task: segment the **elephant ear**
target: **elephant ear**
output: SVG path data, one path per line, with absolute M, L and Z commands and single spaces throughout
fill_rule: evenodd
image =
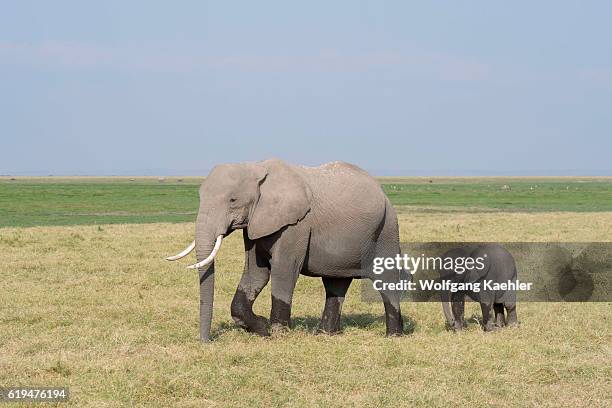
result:
M 478 248 L 471 252 L 470 257 L 474 259 L 481 257 L 483 258 L 484 267 L 482 269 L 474 268 L 465 272 L 465 277 L 464 282 L 474 283 L 479 281 L 485 277 L 490 272 L 492 260 L 491 257 L 486 256 L 486 253 L 482 251 L 482 247 L 478 247 Z
M 312 193 L 309 187 L 301 176 L 293 169 L 285 163 L 279 160 L 270 160 L 257 164 L 264 167 L 267 171 L 266 175 L 260 182 L 258 199 L 251 212 L 247 228 L 248 236 L 251 240 L 257 239 L 272 234 L 285 226 L 294 224 L 303 219 L 310 209 Z

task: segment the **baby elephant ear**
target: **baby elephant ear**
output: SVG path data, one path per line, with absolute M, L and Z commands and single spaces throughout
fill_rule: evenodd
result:
M 251 212 L 247 229 L 248 237 L 253 240 L 272 234 L 287 225 L 295 224 L 303 218 L 310 209 L 312 194 L 310 189 L 300 174 L 284 162 L 279 160 L 269 160 L 259 164 L 267 169 L 267 174 L 261 182 L 259 189 L 259 196 Z

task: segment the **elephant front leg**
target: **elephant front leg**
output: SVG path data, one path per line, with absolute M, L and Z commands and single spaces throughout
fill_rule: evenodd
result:
M 454 331 L 461 331 L 465 326 L 464 318 L 465 300 L 465 293 L 461 292 L 455 292 L 451 294 L 451 306 L 453 317 L 454 317 L 453 328 Z
M 273 331 L 286 327 L 291 328 L 291 310 L 293 294 L 298 277 L 303 267 L 309 241 L 309 232 L 298 224 L 294 227 L 286 229 L 280 233 L 280 237 L 274 239 L 271 252 L 270 268 L 272 304 L 271 306 L 270 321 Z
M 490 304 L 484 303 L 480 303 L 482 312 L 483 320 L 483 327 L 485 331 L 491 331 L 495 330 L 494 317 L 493 319 L 492 312 L 492 305 Z
M 347 291 L 352 281 L 352 278 L 329 278 L 323 277 L 322 279 L 326 293 L 326 298 L 325 305 L 318 331 L 329 334 L 335 334 L 340 332 L 340 321 L 342 305 Z
M 231 304 L 231 315 L 236 324 L 250 332 L 263 336 L 269 336 L 267 319 L 254 313 L 252 309 L 255 300 L 261 291 L 269 281 L 270 272 L 267 266 L 259 266 L 253 242 L 248 240 L 245 236 L 245 247 L 246 251 L 244 272 Z
M 493 307 L 495 314 L 495 326 L 500 328 L 505 326 L 504 307 L 505 306 L 501 303 L 494 303 Z
M 276 331 L 284 327 L 291 328 L 291 310 L 293 294 L 299 273 L 299 271 L 272 266 L 271 273 L 271 283 L 272 301 L 270 317 L 270 322 L 272 326 L 272 330 Z
M 263 288 L 267 284 L 269 275 L 268 271 L 261 271 L 261 273 L 256 273 L 252 275 L 259 275 L 257 279 L 253 279 L 253 276 L 247 276 L 245 280 L 245 274 L 237 289 L 231 304 L 231 315 L 236 324 L 248 331 L 263 336 L 269 336 L 269 332 L 266 318 L 255 314 L 252 309 L 254 301 Z

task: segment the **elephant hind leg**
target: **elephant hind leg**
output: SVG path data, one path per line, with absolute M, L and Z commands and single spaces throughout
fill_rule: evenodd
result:
M 403 320 L 400 308 L 400 297 L 395 293 L 390 294 L 383 291 L 380 291 L 382 297 L 385 311 L 386 327 L 386 336 L 399 336 L 403 335 Z
M 378 258 L 394 258 L 402 253 L 399 243 L 399 228 L 395 211 L 388 200 L 386 201 L 385 216 L 383 222 L 375 238 L 374 256 Z M 380 293 L 384 304 L 387 336 L 399 336 L 403 335 L 403 320 L 400 307 L 402 292 L 393 290 L 382 290 Z M 375 278 L 387 283 L 396 283 L 406 278 L 402 269 L 389 270 Z
M 518 326 L 519 322 L 518 323 L 516 308 L 516 304 L 505 304 L 506 311 L 507 315 L 507 326 Z
M 340 332 L 340 320 L 342 305 L 349 287 L 352 281 L 352 278 L 335 278 L 323 277 L 322 279 L 326 293 L 326 298 L 325 305 L 318 331 L 329 334 L 335 334 Z
M 493 305 L 488 303 L 484 303 L 480 302 L 482 312 L 483 320 L 483 325 L 484 331 L 491 331 L 495 330 L 494 317 L 491 312 L 492 312 L 492 307 Z
M 504 305 L 501 303 L 494 303 L 493 307 L 495 314 L 495 326 L 500 327 L 506 326 L 505 325 L 504 310 Z

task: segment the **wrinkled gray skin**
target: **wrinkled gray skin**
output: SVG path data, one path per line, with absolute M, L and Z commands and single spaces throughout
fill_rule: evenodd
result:
M 322 278 L 327 295 L 320 325 L 321 332 L 334 333 L 340 331 L 340 314 L 343 301 L 352 279 L 372 277 L 362 267 L 362 262 L 370 262 L 371 256 L 394 256 L 399 253 L 399 233 L 396 213 L 377 182 L 360 168 L 346 163 L 336 162 L 313 168 L 289 165 L 281 160 L 270 160 L 258 163 L 228 164 L 216 166 L 200 186 L 200 204 L 196 225 L 196 255 L 199 262 L 210 254 L 218 235 L 226 236 L 236 229 L 243 229 L 245 252 L 244 271 L 231 305 L 231 314 L 236 323 L 247 330 L 263 336 L 270 335 L 267 319 L 254 314 L 251 306 L 270 279 L 272 299 L 270 322 L 272 327 L 289 326 L 294 288 L 299 274 Z M 213 305 L 214 279 L 214 263 L 200 269 L 200 284 L 201 340 L 209 340 Z M 403 328 L 399 299 L 395 293 L 381 293 L 385 308 L 387 335 L 401 335 Z M 388 280 L 397 280 L 398 276 L 389 276 Z
M 447 326 L 456 331 L 460 331 L 465 327 L 464 314 L 465 297 L 467 296 L 480 303 L 483 317 L 483 327 L 486 332 L 507 325 L 518 325 L 516 310 L 516 293 L 512 291 L 498 291 L 484 290 L 481 283 L 481 291 L 476 293 L 472 291 L 459 291 L 454 293 L 441 291 L 440 295 Z M 453 282 L 480 282 L 486 279 L 498 282 L 516 281 L 517 273 L 514 258 L 504 247 L 498 244 L 489 243 L 485 244 L 464 245 L 447 251 L 441 258 L 470 257 L 476 259 L 483 256 L 485 266 L 483 270 L 474 269 L 458 274 L 451 270 L 440 270 L 441 280 L 449 280 Z M 504 316 L 504 308 L 506 309 L 507 317 Z

